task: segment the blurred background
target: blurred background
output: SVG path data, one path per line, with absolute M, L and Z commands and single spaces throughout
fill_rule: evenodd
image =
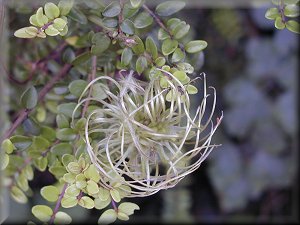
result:
M 209 44 L 207 50 L 193 58 L 198 75 L 202 72 L 206 73 L 208 85 L 217 88 L 217 103 L 216 116 L 220 116 L 223 110 L 224 119 L 212 142 L 223 145 L 214 150 L 208 158 L 198 170 L 186 178 L 176 187 L 146 198 L 130 200 L 139 204 L 141 209 L 131 218 L 130 223 L 243 223 L 299 223 L 299 194 L 298 119 L 297 114 L 299 59 L 299 36 L 286 30 L 281 31 L 274 29 L 274 23 L 264 18 L 265 12 L 270 5 L 269 1 L 214 1 L 196 0 L 187 2 L 187 7 L 177 16 L 190 24 L 194 29 L 192 33 L 195 39 L 206 40 Z M 25 223 L 30 215 L 31 206 L 40 202 L 41 198 L 37 192 L 34 197 L 28 205 L 20 205 L 10 200 L 10 215 L 6 223 Z M 71 210 L 67 210 L 77 223 L 96 223 L 101 212 L 95 210 L 87 211 L 78 207 Z M 196 107 L 202 99 L 198 97 L 193 98 Z M 33 186 L 39 187 L 44 184 L 34 182 Z M 201 83 L 199 89 L 201 94 Z

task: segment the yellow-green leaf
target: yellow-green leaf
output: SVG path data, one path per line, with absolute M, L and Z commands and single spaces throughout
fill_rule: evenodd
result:
M 98 221 L 98 224 L 109 224 L 115 222 L 115 221 L 117 218 L 117 214 L 113 209 L 109 209 L 104 212 L 103 213 L 100 217 Z
M 5 151 L 7 154 L 11 154 L 15 148 L 15 147 L 11 141 L 10 139 L 5 139 L 2 143 L 1 145 L 1 149 Z
M 99 188 L 96 182 L 92 180 L 88 180 L 87 183 L 87 184 L 86 188 L 89 195 L 93 195 L 98 193 L 99 192 Z
M 207 47 L 207 42 L 202 40 L 196 40 L 188 42 L 185 46 L 185 50 L 189 53 L 195 53 L 199 52 L 203 50 Z
M 23 106 L 24 107 L 28 109 L 30 109 L 34 108 L 37 104 L 38 99 L 38 95 L 36 90 L 34 86 L 32 86 L 29 88 L 22 94 L 21 98 L 21 102 Z
M 278 8 L 272 7 L 274 8 L 270 8 L 266 11 L 265 16 L 266 18 L 272 20 L 276 19 L 279 15 L 279 13 Z
M 112 197 L 115 202 L 120 202 L 121 200 L 119 192 L 115 189 L 111 189 L 110 192 L 111 197 Z
M 11 195 L 13 199 L 17 202 L 22 204 L 27 203 L 28 199 L 22 190 L 21 191 L 18 187 L 14 186 L 11 189 Z
M 91 198 L 87 196 L 83 196 L 78 202 L 79 205 L 85 208 L 90 209 L 94 208 L 94 202 Z
M 300 31 L 300 26 L 298 22 L 293 20 L 289 20 L 286 24 L 287 29 L 295 33 L 298 33 L 299 35 Z
M 58 3 L 58 7 L 60 11 L 60 15 L 64 16 L 68 14 L 72 8 L 74 3 L 74 0 L 62 0 Z
M 177 1 L 173 0 L 175 1 L 165 1 L 157 6 L 155 10 L 156 13 L 160 16 L 169 16 L 179 11 L 185 7 L 185 2 L 181 1 Z
M 67 213 L 59 211 L 55 214 L 54 223 L 55 224 L 70 224 L 72 221 L 72 219 Z
M 178 46 L 178 42 L 177 40 L 173 40 L 168 38 L 169 39 L 164 40 L 162 44 L 162 52 L 164 55 L 168 55 L 175 51 Z
M 46 3 L 44 7 L 45 14 L 50 20 L 54 20 L 53 19 L 58 17 L 60 15 L 60 11 L 58 7 L 53 3 L 49 2 L 50 3 Z
M 124 213 L 129 216 L 133 214 L 134 214 L 134 210 L 139 210 L 140 208 L 137 204 L 129 202 L 123 202 L 125 203 L 121 203 L 118 208 L 118 210 Z
M 275 20 L 275 26 L 276 28 L 281 30 L 285 28 L 285 24 L 282 20 L 281 16 L 278 16 Z
M 33 215 L 41 221 L 44 222 L 48 222 L 50 219 L 53 213 L 52 209 L 50 207 L 43 205 L 37 205 L 33 207 L 32 210 Z
M 67 196 L 65 195 L 62 199 L 61 203 L 62 207 L 66 208 L 70 208 L 76 206 L 78 202 L 77 197 Z
M 3 154 L 2 156 L 1 154 L 0 161 L 0 171 L 6 169 L 7 165 L 8 167 L 9 161 L 9 155 L 7 154 Z
M 58 199 L 60 193 L 57 187 L 50 185 L 48 186 L 46 186 L 41 189 L 40 192 L 44 199 L 45 199 L 50 202 L 56 202 Z
M 110 204 L 111 200 L 112 199 L 108 198 L 106 200 L 102 200 L 99 198 L 95 198 L 97 199 L 94 199 L 95 208 L 99 210 L 106 208 L 109 204 Z

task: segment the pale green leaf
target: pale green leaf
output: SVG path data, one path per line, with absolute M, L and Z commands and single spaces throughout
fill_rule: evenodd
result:
M 164 40 L 170 38 L 170 36 L 164 29 L 160 28 L 158 32 L 158 39 L 160 40 Z
M 60 193 L 57 187 L 50 185 L 48 186 L 46 186 L 41 189 L 40 192 L 44 199 L 45 199 L 50 202 L 56 202 L 58 199 Z
M 121 10 L 120 4 L 117 2 L 113 2 L 111 3 L 106 7 L 102 13 L 103 16 L 108 17 L 114 17 L 120 14 Z
M 156 59 L 158 56 L 158 52 L 157 47 L 153 39 L 149 36 L 148 38 L 147 36 L 146 43 L 146 48 L 147 52 L 149 52 L 152 56 L 153 59 Z
M 298 33 L 299 35 L 300 31 L 300 26 L 298 22 L 293 20 L 289 20 L 286 24 L 287 29 L 295 33 Z
M 52 25 L 48 26 L 48 27 L 45 31 L 46 34 L 50 36 L 55 36 L 59 34 L 60 33 L 59 30 L 58 30 Z
M 89 195 L 93 195 L 98 193 L 99 192 L 99 188 L 96 182 L 92 180 L 88 180 L 87 183 L 87 184 L 86 188 Z
M 130 0 L 130 2 L 132 6 L 132 7 L 137 8 L 141 6 L 142 0 Z
M 125 48 L 122 53 L 121 57 L 121 61 L 122 65 L 126 66 L 129 65 L 132 59 L 133 55 L 132 50 L 129 48 Z
M 5 170 L 9 163 L 9 155 L 7 154 L 3 154 L 2 156 L 1 154 L 0 161 L 0 171 Z
M 104 211 L 100 217 L 98 221 L 98 224 L 109 224 L 115 222 L 115 221 L 117 218 L 117 214 L 113 209 L 109 209 L 105 211 Z
M 168 38 L 169 39 L 164 40 L 162 44 L 162 52 L 164 55 L 168 55 L 175 51 L 178 46 L 178 41 L 176 40 L 172 40 Z
M 185 7 L 185 2 L 181 1 L 164 1 L 164 2 L 160 4 L 156 7 L 155 12 L 160 16 L 169 16 L 179 11 Z
M 280 30 L 284 29 L 285 27 L 285 23 L 283 22 L 281 17 L 279 15 L 275 20 L 275 27 Z
M 198 89 L 194 86 L 192 85 L 188 85 L 186 89 L 187 89 L 188 94 L 197 94 L 198 93 Z
M 185 53 L 179 48 L 177 48 L 174 52 L 172 56 L 172 61 L 173 63 L 177 63 L 183 60 L 185 56 Z
M 100 178 L 100 177 L 99 173 L 96 167 L 95 168 L 95 164 L 94 166 L 93 164 L 89 166 L 88 169 L 87 168 L 84 172 L 84 176 L 88 179 L 90 179 L 96 182 L 99 182 Z
M 125 221 L 129 220 L 129 216 L 124 213 L 120 211 L 118 211 L 117 216 L 118 219 Z
M 15 147 L 11 141 L 10 139 L 6 139 L 2 142 L 1 147 L 1 149 L 7 153 L 8 154 L 10 154 L 14 151 Z
M 175 39 L 180 39 L 187 35 L 190 29 L 190 25 L 185 23 L 184 21 L 183 21 L 179 23 L 175 28 L 173 32 L 173 33 Z
M 119 192 L 115 189 L 111 189 L 110 192 L 111 197 L 112 197 L 115 202 L 120 202 L 121 200 Z
M 299 5 L 287 5 L 284 9 L 284 15 L 288 17 L 298 17 L 300 14 L 300 12 Z
M 123 32 L 127 34 L 132 35 L 134 34 L 134 25 L 132 21 L 128 19 L 126 19 L 121 23 L 120 27 Z
M 28 27 L 23 27 L 25 28 L 18 29 L 18 30 L 14 32 L 14 36 L 20 38 L 32 38 L 36 37 L 36 34 L 33 34 L 26 32 L 28 29 Z
M 28 109 L 32 109 L 37 105 L 38 99 L 38 95 L 36 90 L 34 86 L 32 86 L 26 90 L 22 95 L 21 98 L 21 102 L 22 106 Z
M 89 209 L 95 208 L 94 207 L 94 202 L 91 198 L 87 196 L 83 196 L 78 202 L 78 204 L 84 208 Z
M 59 129 L 56 134 L 57 139 L 61 140 L 62 141 L 71 141 L 75 139 L 77 135 L 76 134 L 74 130 L 70 128 L 62 128 L 64 129 Z
M 73 80 L 69 85 L 68 87 L 71 94 L 72 94 L 77 97 L 80 97 L 82 93 L 86 87 L 88 83 L 86 82 L 88 81 L 82 80 Z
M 181 81 L 185 80 L 187 76 L 185 72 L 183 71 L 176 71 L 176 73 L 175 71 L 173 75 L 180 81 Z
M 62 207 L 66 208 L 70 208 L 76 206 L 78 202 L 77 197 L 67 196 L 66 195 L 62 198 L 61 205 Z
M 185 46 L 185 50 L 189 53 L 195 53 L 199 52 L 203 50 L 207 47 L 207 42 L 202 40 L 196 40 L 188 42 Z
M 58 113 L 64 114 L 66 116 L 70 118 L 72 117 L 74 109 L 76 108 L 77 104 L 72 102 L 73 103 L 65 103 L 58 105 L 57 109 Z M 74 116 L 76 119 L 79 115 L 80 117 L 80 110 L 79 112 L 78 108 L 74 114 Z
M 68 14 L 72 8 L 74 3 L 74 0 L 62 0 L 58 3 L 58 7 L 60 11 L 60 15 L 64 16 Z
M 69 143 L 61 143 L 57 144 L 51 147 L 51 152 L 56 155 L 60 157 L 64 155 L 65 154 L 72 154 L 73 148 L 73 146 Z
M 55 214 L 54 223 L 55 224 L 70 224 L 72 221 L 72 219 L 67 213 L 59 211 Z
M 155 60 L 155 64 L 159 67 L 161 67 L 165 65 L 166 61 L 167 60 L 163 57 L 159 57 Z
M 94 199 L 95 208 L 99 210 L 106 208 L 111 202 L 111 199 L 109 198 L 105 199 L 107 200 L 102 200 L 99 198 L 95 198 L 97 199 Z
M 121 203 L 118 208 L 118 210 L 124 213 L 129 216 L 133 214 L 134 214 L 134 210 L 139 210 L 140 208 L 137 204 L 129 202 L 123 202 L 125 203 Z
M 66 128 L 68 128 L 70 125 L 68 117 L 67 117 L 63 114 L 57 114 L 56 119 L 56 123 L 59 129 Z
M 272 20 L 276 19 L 279 15 L 279 13 L 278 8 L 272 7 L 274 8 L 270 8 L 266 11 L 265 16 L 266 18 Z
M 141 56 L 137 59 L 136 64 L 136 70 L 138 74 L 144 73 L 142 72 L 147 68 L 148 64 L 147 59 L 143 56 Z
M 64 20 L 60 18 L 56 18 L 53 22 L 54 22 L 53 27 L 58 30 L 61 31 L 64 29 L 67 24 L 68 23 Z
M 139 29 L 141 29 L 147 27 L 153 23 L 153 17 L 151 16 L 146 12 L 141 12 L 143 13 L 139 13 L 136 17 L 134 21 L 134 26 Z
M 41 27 L 45 25 L 47 22 L 48 24 L 48 20 L 47 16 L 44 15 L 43 8 L 41 7 L 37 10 L 36 15 L 36 21 L 39 25 Z
M 22 204 L 27 203 L 28 199 L 22 190 L 21 191 L 18 187 L 14 186 L 11 189 L 11 195 L 13 199 L 17 202 Z
M 43 205 L 37 205 L 31 208 L 33 209 L 31 210 L 34 216 L 40 220 L 40 221 L 44 222 L 48 222 L 50 219 L 53 213 L 52 209 L 50 207 Z
M 66 194 L 69 196 L 73 197 L 77 197 L 80 193 L 80 189 L 75 186 L 77 185 L 72 184 L 74 185 L 70 185 L 66 190 Z
M 134 37 L 136 44 L 134 44 L 134 46 L 132 48 L 133 52 L 138 55 L 144 53 L 145 49 L 144 43 L 143 42 L 138 36 L 134 36 Z
M 44 7 L 45 14 L 50 20 L 54 20 L 53 19 L 58 17 L 60 15 L 60 11 L 58 7 L 59 6 L 57 6 L 53 3 L 50 2 L 46 3 Z

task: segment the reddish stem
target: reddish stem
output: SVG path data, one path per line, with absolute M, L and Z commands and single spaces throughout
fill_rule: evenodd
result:
M 55 216 L 59 209 L 61 204 L 62 199 L 64 195 L 68 185 L 66 182 L 63 187 L 62 192 L 61 192 L 57 201 L 55 207 L 53 211 L 53 213 L 50 219 L 49 224 L 53 224 L 55 217 Z

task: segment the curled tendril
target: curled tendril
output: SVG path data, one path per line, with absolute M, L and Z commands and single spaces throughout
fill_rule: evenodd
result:
M 191 102 L 185 86 L 169 72 L 162 70 L 160 71 L 169 77 L 168 81 L 169 87 L 164 89 L 159 85 L 159 78 L 152 78 L 148 84 L 134 78 L 132 72 L 126 75 L 119 81 L 107 76 L 99 77 L 90 82 L 82 94 L 75 111 L 88 100 L 99 106 L 88 115 L 85 127 L 84 137 L 86 144 L 86 150 L 92 162 L 98 169 L 102 176 L 100 182 L 104 187 L 111 188 L 112 183 L 117 182 L 123 184 L 120 188 L 127 185 L 131 189 L 123 188 L 128 197 L 141 197 L 151 195 L 161 190 L 173 187 L 183 178 L 197 169 L 210 153 L 216 145 L 211 144 L 211 140 L 223 116 L 223 114 L 214 126 L 212 119 L 216 102 L 216 92 L 213 87 L 213 103 L 207 120 L 203 118 L 206 113 L 208 97 L 205 76 L 203 80 L 203 98 L 196 111 L 195 115 L 191 116 Z M 107 101 L 94 97 L 84 97 L 89 90 L 95 83 L 108 81 L 114 88 L 105 90 L 107 97 Z M 170 90 L 174 94 L 170 102 L 166 102 L 166 95 Z

